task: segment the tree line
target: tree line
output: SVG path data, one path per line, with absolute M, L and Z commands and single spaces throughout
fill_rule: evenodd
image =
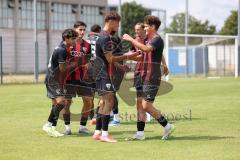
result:
M 216 26 L 211 24 L 208 20 L 202 21 L 191 15 L 189 15 L 188 33 L 191 34 L 209 34 L 230 35 L 237 35 L 238 25 L 237 26 L 238 20 L 238 14 L 236 10 L 232 10 L 234 11 L 231 11 L 230 16 L 226 19 L 222 28 L 218 31 L 216 30 Z M 143 22 L 144 16 L 150 14 L 150 11 L 142 6 L 141 4 L 137 4 L 136 2 L 132 2 L 130 3 L 124 3 L 122 6 L 122 33 L 128 33 L 132 35 L 134 34 L 134 25 L 138 22 Z M 184 33 L 185 31 L 185 13 L 178 13 L 172 17 L 172 20 L 170 24 L 165 30 L 166 33 Z

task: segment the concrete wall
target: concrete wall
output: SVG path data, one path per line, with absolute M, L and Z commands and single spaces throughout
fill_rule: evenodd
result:
M 0 29 L 0 36 L 2 36 L 3 42 L 2 46 L 3 56 L 3 71 L 6 72 L 12 72 L 14 70 L 15 66 L 15 36 L 14 30 L 8 29 Z
M 13 72 L 22 73 L 32 73 L 34 72 L 35 60 L 35 54 L 33 38 L 33 31 L 31 30 L 19 30 L 18 35 L 16 39 L 18 43 L 15 50 L 15 35 L 14 30 L 8 29 L 0 29 L 0 34 L 3 38 L 3 71 L 6 73 L 15 73 Z M 39 31 L 38 34 L 38 43 L 39 47 L 38 51 L 39 57 L 39 71 L 41 72 L 45 72 L 48 61 L 47 48 L 46 31 Z M 50 42 L 50 46 L 51 52 L 50 50 L 49 57 L 53 50 L 60 42 L 61 40 L 61 31 L 57 32 L 52 32 L 51 35 Z
M 17 29 L 19 30 L 4 28 L 0 28 L 0 34 L 3 38 L 3 73 L 33 73 L 35 65 L 35 59 L 34 40 L 34 34 L 32 29 Z M 53 51 L 56 46 L 60 43 L 61 39 L 61 35 L 62 31 L 54 31 L 50 30 L 49 40 L 49 44 L 47 44 L 47 30 L 38 30 L 38 40 L 39 48 L 38 52 L 39 56 L 39 72 L 45 72 L 49 58 Z M 107 0 L 67 0 L 69 1 L 63 0 L 40 0 L 42 1 L 66 3 L 84 5 L 100 6 L 105 7 L 107 4 Z M 48 45 L 51 52 L 47 53 L 47 49 Z

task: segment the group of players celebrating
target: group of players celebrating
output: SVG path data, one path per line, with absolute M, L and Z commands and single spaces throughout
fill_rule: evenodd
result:
M 105 19 L 105 23 L 101 32 L 101 26 L 94 25 L 87 41 L 83 39 L 86 29 L 86 24 L 81 21 L 77 21 L 74 25 L 74 29 L 66 29 L 62 34 L 62 42 L 54 50 L 49 62 L 48 68 L 45 81 L 47 90 L 47 95 L 52 101 L 52 107 L 48 118 L 48 122 L 43 126 L 43 130 L 47 132 L 49 136 L 57 137 L 65 135 L 56 130 L 56 127 L 60 112 L 62 111 L 65 125 L 65 134 L 71 135 L 70 120 L 70 107 L 72 102 L 72 98 L 78 96 L 82 97 L 83 103 L 79 133 L 90 133 L 86 126 L 89 115 L 91 120 L 91 124 L 96 124 L 96 128 L 92 137 L 94 140 L 113 143 L 118 142 L 108 133 L 108 128 L 110 120 L 110 113 L 115 109 L 117 101 L 116 97 L 116 93 L 120 86 L 124 74 L 131 69 L 123 62 L 127 60 L 137 61 L 136 67 L 134 73 L 134 85 L 136 89 L 137 100 L 136 104 L 137 108 L 137 132 L 131 137 L 125 140 L 145 140 L 144 132 L 146 117 L 146 113 L 148 113 L 159 122 L 160 125 L 164 127 L 164 131 L 162 139 L 166 140 L 174 130 L 174 125 L 170 124 L 160 111 L 155 108 L 153 104 L 161 82 L 161 75 L 168 75 L 168 69 L 163 54 L 164 44 L 162 38 L 156 33 L 161 24 L 161 22 L 158 17 L 148 15 L 144 17 L 144 23 L 137 23 L 135 26 L 135 39 L 127 34 L 122 35 L 122 39 L 131 43 L 133 47 L 127 51 L 121 50 L 121 38 L 117 37 L 115 34 L 118 29 L 121 18 L 116 12 L 111 12 L 106 14 Z M 93 101 L 95 92 L 98 92 L 100 98 L 96 112 L 96 118 L 94 119 L 94 114 Z

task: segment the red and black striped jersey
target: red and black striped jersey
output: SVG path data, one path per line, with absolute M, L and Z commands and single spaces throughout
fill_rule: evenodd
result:
M 161 78 L 161 70 L 160 68 L 162 57 L 164 47 L 164 43 L 161 37 L 157 34 L 152 37 L 154 38 L 148 39 L 150 38 L 145 38 L 145 40 L 144 44 L 147 45 L 152 45 L 150 46 L 154 49 L 152 51 L 148 53 L 144 53 L 143 63 L 144 63 L 143 67 L 143 71 L 141 74 L 144 81 L 149 83 L 152 84 L 158 83 Z
M 68 71 L 67 79 L 67 83 L 77 83 L 81 81 L 86 76 L 87 72 L 86 66 L 85 65 L 90 61 L 91 55 L 91 47 L 87 41 L 83 40 L 81 40 L 81 42 L 76 44 L 76 46 L 72 48 L 71 47 L 68 57 L 68 63 L 69 65 L 74 62 L 75 62 L 75 67 L 72 69 Z

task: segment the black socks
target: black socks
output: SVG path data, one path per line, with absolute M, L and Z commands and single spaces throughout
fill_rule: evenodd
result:
M 108 131 L 108 126 L 110 119 L 110 115 L 102 115 L 102 130 L 104 131 Z
M 96 130 L 101 130 L 102 128 L 102 115 L 98 113 L 97 112 L 96 125 Z
M 145 126 L 145 122 L 141 121 L 137 121 L 137 130 L 140 131 L 144 131 Z
M 64 118 L 65 125 L 69 125 L 70 123 L 70 114 L 63 114 L 63 120 Z
M 163 116 L 159 116 L 161 117 L 156 120 L 164 127 L 168 124 L 168 123 L 167 119 Z
M 88 118 L 89 117 L 86 117 L 82 116 L 80 122 L 81 127 L 82 126 L 86 126 Z

